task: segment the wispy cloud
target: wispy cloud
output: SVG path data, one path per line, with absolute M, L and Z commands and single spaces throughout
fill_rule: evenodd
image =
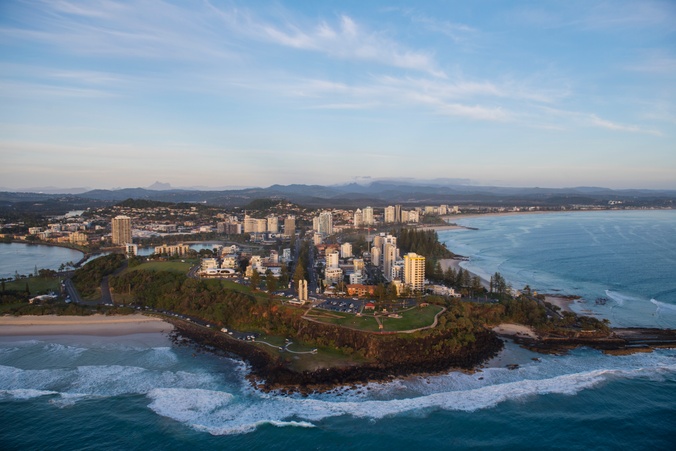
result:
M 663 136 L 662 132 L 656 129 L 632 124 L 625 124 L 600 117 L 597 114 L 584 112 L 570 111 L 546 107 L 541 107 L 542 111 L 553 117 L 566 118 L 574 124 L 578 126 L 602 128 L 603 129 L 622 132 L 646 134 L 656 136 Z
M 275 23 L 255 17 L 249 12 L 238 10 L 227 11 L 213 7 L 219 16 L 234 30 L 249 37 L 273 43 L 282 46 L 317 52 L 335 58 L 375 63 L 393 67 L 428 73 L 437 77 L 445 77 L 444 71 L 439 68 L 432 52 L 407 48 L 382 32 L 371 30 L 359 23 L 353 18 L 343 13 L 334 24 L 323 19 L 311 25 L 302 25 L 299 21 L 285 20 L 280 23 Z
M 194 60 L 202 58 L 231 58 L 235 56 L 226 39 L 214 39 L 217 31 L 202 9 L 192 10 L 158 0 L 146 2 L 123 3 L 101 0 L 83 3 L 65 1 L 42 1 L 39 7 L 25 6 L 22 16 L 29 27 L 3 26 L 0 30 L 0 36 L 8 42 L 25 40 L 39 42 L 46 46 L 55 47 L 66 53 L 111 57 L 138 58 L 148 58 L 156 60 Z
M 406 12 L 406 14 L 410 19 L 414 23 L 421 26 L 425 29 L 429 31 L 447 36 L 457 43 L 469 41 L 472 38 L 476 37 L 479 32 L 476 28 L 461 23 L 457 23 L 446 20 L 442 20 L 428 16 L 416 11 L 411 10 Z
M 648 56 L 641 61 L 626 67 L 627 70 L 631 71 L 647 73 L 671 75 L 676 75 L 676 57 L 669 55 L 664 52 L 655 52 Z
M 509 19 L 518 23 L 547 29 L 568 28 L 586 30 L 615 30 L 624 32 L 628 29 L 651 29 L 658 28 L 672 31 L 676 30 L 676 5 L 671 1 L 649 0 L 638 1 L 626 0 L 619 0 L 611 2 L 603 1 L 585 1 L 579 2 L 565 2 L 553 5 L 517 6 L 506 15 Z

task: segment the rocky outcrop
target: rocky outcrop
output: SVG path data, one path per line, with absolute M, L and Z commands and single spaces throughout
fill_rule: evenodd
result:
M 349 347 L 362 353 L 369 362 L 355 366 L 322 368 L 314 371 L 294 371 L 275 355 L 244 341 L 237 340 L 212 330 L 178 320 L 171 320 L 180 336 L 229 354 L 233 354 L 245 360 L 251 368 L 250 379 L 257 387 L 265 391 L 276 390 L 306 393 L 329 390 L 338 386 L 375 381 L 383 381 L 408 375 L 436 373 L 453 369 L 471 370 L 498 353 L 503 348 L 503 342 L 491 331 L 486 330 L 474 334 L 474 340 L 466 345 L 453 347 L 446 344 L 453 339 L 452 332 L 431 334 L 421 337 L 403 337 L 395 335 L 381 336 L 328 325 L 314 325 L 298 333 L 306 337 L 312 335 L 317 339 L 323 336 L 330 337 L 335 347 Z

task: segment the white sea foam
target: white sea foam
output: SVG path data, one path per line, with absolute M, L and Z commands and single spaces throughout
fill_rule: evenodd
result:
M 626 301 L 635 300 L 635 299 L 625 295 L 621 295 L 620 293 L 613 292 L 609 290 L 605 290 L 605 292 L 606 296 L 612 300 L 619 306 L 624 306 L 624 305 Z
M 191 388 L 206 387 L 210 388 L 216 386 L 216 375 L 205 373 L 197 373 L 181 371 L 152 371 L 141 368 L 115 365 L 93 366 L 88 366 L 66 369 L 52 369 L 30 370 L 0 365 L 0 390 L 10 391 L 23 390 L 47 391 L 60 394 L 63 399 L 53 401 L 60 405 L 69 405 L 87 397 L 104 397 L 131 394 L 144 394 L 159 387 L 182 387 Z
M 662 311 L 666 311 L 667 313 L 676 314 L 676 305 L 666 303 L 658 301 L 654 299 L 651 299 L 650 302 L 656 306 L 656 311 L 657 313 L 661 313 Z
M 642 355 L 622 357 L 603 356 L 593 351 L 588 351 L 582 355 L 560 358 L 562 365 L 528 364 L 516 371 L 499 368 L 490 368 L 481 373 L 482 381 L 475 375 L 457 373 L 429 378 L 415 378 L 380 384 L 369 384 L 368 394 L 345 396 L 341 394 L 314 395 L 309 398 L 276 396 L 257 392 L 235 395 L 219 390 L 171 389 L 153 390 L 147 394 L 152 401 L 149 407 L 159 414 L 215 435 L 247 433 L 265 424 L 309 427 L 322 420 L 343 415 L 374 420 L 396 415 L 420 415 L 432 410 L 464 411 L 469 412 L 490 408 L 509 400 L 519 400 L 534 396 L 553 394 L 573 395 L 616 378 L 642 378 L 655 379 L 672 378 L 676 370 L 676 364 L 670 354 L 648 356 Z M 410 393 L 425 386 L 434 393 L 416 396 Z M 582 370 L 596 360 L 610 367 Z M 408 394 L 402 398 L 387 398 L 402 393 Z
M 0 390 L 0 398 L 5 398 L 21 400 L 26 400 L 44 396 L 55 395 L 59 393 L 57 392 L 45 390 L 27 389 L 14 389 L 10 390 Z

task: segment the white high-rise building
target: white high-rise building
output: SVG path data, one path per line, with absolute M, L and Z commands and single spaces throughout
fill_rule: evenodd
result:
M 131 218 L 127 216 L 119 215 L 112 219 L 111 227 L 112 229 L 112 245 L 124 245 L 132 242 Z
M 347 242 L 341 245 L 341 258 L 347 258 L 352 257 L 352 247 L 351 243 Z
M 361 209 L 357 209 L 354 214 L 353 224 L 354 228 L 358 228 L 363 226 L 364 222 L 363 213 Z
M 404 256 L 404 260 L 403 283 L 413 291 L 421 291 L 424 289 L 425 269 L 425 257 L 414 253 L 409 253 Z
M 338 268 L 339 266 L 339 261 L 340 255 L 338 251 L 334 250 L 327 252 L 326 257 L 326 267 L 329 268 Z
M 368 206 L 364 208 L 363 213 L 363 224 L 369 226 L 369 225 L 373 225 L 375 224 L 373 208 L 369 206 Z
M 315 230 L 323 236 L 328 236 L 333 234 L 333 224 L 332 213 L 329 211 L 322 211 L 317 218 L 316 225 Z M 313 220 L 313 227 L 315 223 Z
M 396 246 L 388 243 L 383 246 L 382 260 L 383 260 L 382 266 L 383 272 L 384 277 L 389 280 L 392 280 L 392 267 L 395 263 L 397 254 L 397 250 Z

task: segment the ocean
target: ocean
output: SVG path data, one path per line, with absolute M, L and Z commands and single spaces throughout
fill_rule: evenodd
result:
M 474 374 L 452 372 L 442 375 L 408 378 L 310 396 L 267 394 L 254 390 L 244 378 L 247 368 L 243 362 L 173 345 L 167 337 L 160 334 L 140 334 L 121 337 L 62 336 L 0 337 L 0 449 L 205 449 L 360 449 L 379 450 L 496 448 L 501 449 L 673 449 L 676 438 L 676 349 L 610 357 L 592 349 L 577 349 L 564 356 L 537 355 L 509 343 L 505 351 Z M 570 266 L 592 266 L 587 259 L 599 260 L 578 243 L 581 232 L 603 230 L 627 236 L 628 231 L 647 248 L 668 252 L 672 241 L 655 230 L 673 231 L 675 212 L 600 212 L 465 219 L 462 223 L 481 230 L 462 230 L 439 233 L 452 250 L 470 256 L 469 266 L 488 275 L 497 267 L 506 277 L 519 274 L 512 284 L 527 283 L 544 291 L 558 290 L 591 298 L 575 307 L 608 314 L 617 322 L 669 321 L 665 312 L 672 303 L 670 281 L 657 279 L 651 268 L 644 265 L 617 266 L 610 286 L 602 276 L 589 275 L 580 283 L 560 264 L 542 264 L 556 258 L 551 249 L 578 248 L 578 258 L 572 250 L 567 256 L 579 262 Z M 599 253 L 622 253 L 618 240 L 597 236 Z M 624 304 L 596 306 L 597 292 L 623 297 Z M 505 239 L 494 233 L 494 244 L 482 246 L 475 237 L 499 228 Z M 516 255 L 520 246 L 531 250 L 528 260 L 535 264 L 530 271 Z M 548 256 L 539 256 L 535 246 L 542 242 Z M 639 288 L 634 286 L 636 280 L 655 280 Z M 562 286 L 545 285 L 542 281 L 565 282 Z M 673 264 L 667 278 L 676 274 Z M 518 362 L 517 370 L 505 367 Z M 502 246 L 503 258 L 494 246 Z M 651 299 L 666 305 L 659 308 Z M 531 234 L 537 241 L 527 242 Z
M 582 297 L 571 306 L 578 313 L 608 318 L 615 327 L 661 327 L 676 328 L 676 210 L 633 211 L 629 210 L 476 217 L 454 221 L 461 225 L 477 229 L 444 231 L 439 233 L 439 238 L 451 251 L 470 257 L 469 261 L 461 263 L 462 267 L 487 279 L 496 272 L 500 272 L 515 289 L 521 289 L 526 285 L 539 292 L 557 295 L 572 295 Z

